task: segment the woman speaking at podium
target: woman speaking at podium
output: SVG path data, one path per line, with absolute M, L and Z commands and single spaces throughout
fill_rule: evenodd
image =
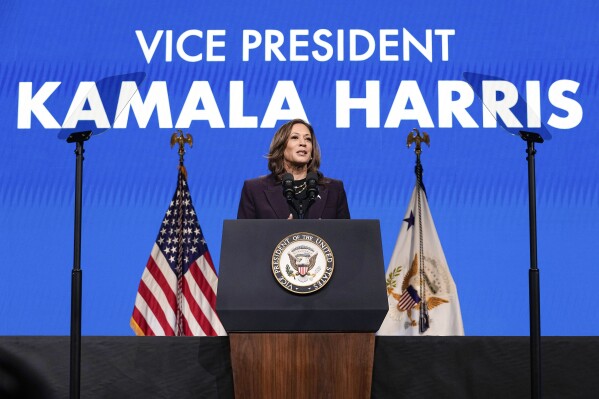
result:
M 295 119 L 286 123 L 279 128 L 272 139 L 267 157 L 270 174 L 245 181 L 242 191 L 237 215 L 238 219 L 350 219 L 350 214 L 342 181 L 325 177 L 319 170 L 321 155 L 319 146 L 312 125 L 301 119 Z

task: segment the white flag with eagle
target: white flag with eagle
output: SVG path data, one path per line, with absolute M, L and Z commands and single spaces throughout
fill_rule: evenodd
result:
M 389 306 L 389 312 L 376 335 L 464 335 L 461 313 L 456 286 L 450 273 L 432 217 L 423 186 L 417 182 L 402 224 L 386 275 L 386 282 Z

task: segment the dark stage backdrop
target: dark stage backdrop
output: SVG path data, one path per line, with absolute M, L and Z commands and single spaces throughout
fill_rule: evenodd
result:
M 322 172 L 345 181 L 352 218 L 380 219 L 385 259 L 388 263 L 414 182 L 414 153 L 405 146 L 407 133 L 416 126 L 429 133 L 433 142 L 422 157 L 430 207 L 459 293 L 467 335 L 526 335 L 528 331 L 528 211 L 525 142 L 496 125 L 494 116 L 511 129 L 543 130 L 553 138 L 537 148 L 538 227 L 543 333 L 549 335 L 598 335 L 599 321 L 593 307 L 599 273 L 595 253 L 599 226 L 598 99 L 599 53 L 597 49 L 599 3 L 592 1 L 477 1 L 466 4 L 443 1 L 243 1 L 201 2 L 99 1 L 2 1 L 0 14 L 0 335 L 68 335 L 75 164 L 74 147 L 58 137 L 89 124 L 99 133 L 86 143 L 83 201 L 83 335 L 130 335 L 128 324 L 139 280 L 176 185 L 177 152 L 168 148 L 170 135 L 179 128 L 194 135 L 195 144 L 186 156 L 191 192 L 208 245 L 218 269 L 223 220 L 235 218 L 242 180 L 267 173 L 264 156 L 276 127 L 294 116 L 305 116 L 314 125 L 323 151 Z M 465 73 L 488 76 L 473 90 L 465 80 Z

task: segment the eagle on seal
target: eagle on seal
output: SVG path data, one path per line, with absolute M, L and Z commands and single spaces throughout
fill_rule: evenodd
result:
M 309 272 L 315 265 L 316 261 L 317 253 L 312 256 L 308 258 L 308 262 L 307 264 L 303 262 L 298 262 L 298 259 L 289 252 L 290 263 L 294 270 L 302 277 L 306 276 Z M 306 258 L 301 256 L 300 256 L 300 258 Z

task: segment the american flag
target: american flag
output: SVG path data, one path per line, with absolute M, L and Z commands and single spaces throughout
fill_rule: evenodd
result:
M 186 179 L 182 171 L 179 171 L 177 189 L 164 218 L 158 235 L 140 282 L 130 325 L 137 335 L 168 336 L 208 336 L 227 335 L 215 311 L 217 286 L 218 278 L 193 206 Z

